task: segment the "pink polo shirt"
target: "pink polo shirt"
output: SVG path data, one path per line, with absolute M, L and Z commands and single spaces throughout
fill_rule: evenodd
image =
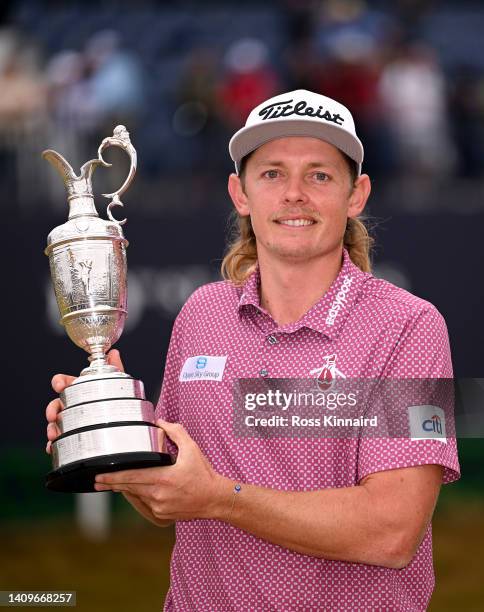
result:
M 325 295 L 299 321 L 280 327 L 259 304 L 259 275 L 257 270 L 240 289 L 225 281 L 208 284 L 196 290 L 183 307 L 174 324 L 157 416 L 183 424 L 217 472 L 236 481 L 283 490 L 310 490 L 354 486 L 370 473 L 425 464 L 439 464 L 445 467 L 443 480 L 446 484 L 460 477 L 455 440 L 415 440 L 403 438 L 241 438 L 233 435 L 233 384 L 237 378 L 308 378 L 326 370 L 332 375 L 359 378 L 451 378 L 452 368 L 445 320 L 430 303 L 358 269 L 344 250 L 342 270 Z M 267 542 L 230 525 L 214 520 L 177 521 L 176 540 L 171 562 L 171 585 L 165 604 L 165 611 L 233 611 L 408 610 L 426 610 L 434 585 L 430 526 L 410 565 L 400 570 L 355 563 L 327 560 L 300 554 Z

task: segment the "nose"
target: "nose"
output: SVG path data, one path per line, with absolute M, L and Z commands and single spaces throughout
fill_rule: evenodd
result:
M 304 188 L 303 179 L 296 175 L 288 177 L 286 182 L 284 191 L 283 196 L 283 200 L 286 205 L 301 204 L 307 203 L 308 199 Z

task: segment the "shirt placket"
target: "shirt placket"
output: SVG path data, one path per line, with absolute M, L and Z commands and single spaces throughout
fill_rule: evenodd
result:
M 276 325 L 269 315 L 257 309 L 252 316 L 252 322 L 257 328 L 257 345 L 254 353 L 253 376 L 256 378 L 270 378 L 277 377 L 278 367 L 278 356 L 282 334 L 279 333 Z

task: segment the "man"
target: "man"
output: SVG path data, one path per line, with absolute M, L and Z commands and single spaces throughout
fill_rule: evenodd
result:
M 238 378 L 307 378 L 317 376 L 327 382 L 335 376 L 370 378 L 452 378 L 447 332 L 443 319 L 431 304 L 369 274 L 369 237 L 360 219 L 370 192 L 370 178 L 360 172 L 364 154 L 349 110 L 334 100 L 303 90 L 280 95 L 256 107 L 228 145 L 237 170 L 229 178 L 228 189 L 238 215 L 239 231 L 221 266 L 227 280 L 201 287 L 187 300 L 174 324 L 157 413 L 163 420 L 157 422 L 179 451 L 174 466 L 99 475 L 95 489 L 121 491 L 142 515 L 161 527 L 176 521 L 176 541 L 171 564 L 171 585 L 164 610 L 423 610 L 427 605 L 434 585 L 430 522 L 441 484 L 459 478 L 455 440 L 394 438 L 277 438 L 235 437 L 233 427 L 232 389 Z M 61 404 L 56 399 L 47 408 L 49 440 L 58 435 L 53 422 Z M 52 386 L 58 392 L 72 381 L 70 377 L 56 375 Z M 111 351 L 110 360 L 120 364 L 118 351 Z

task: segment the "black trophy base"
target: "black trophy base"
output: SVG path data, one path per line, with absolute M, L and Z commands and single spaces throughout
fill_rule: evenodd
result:
M 125 470 L 172 465 L 172 456 L 166 453 L 150 452 L 130 452 L 99 456 L 88 459 L 76 461 L 52 471 L 46 477 L 46 486 L 50 491 L 73 493 L 95 492 L 94 485 L 95 476 L 99 474 Z

